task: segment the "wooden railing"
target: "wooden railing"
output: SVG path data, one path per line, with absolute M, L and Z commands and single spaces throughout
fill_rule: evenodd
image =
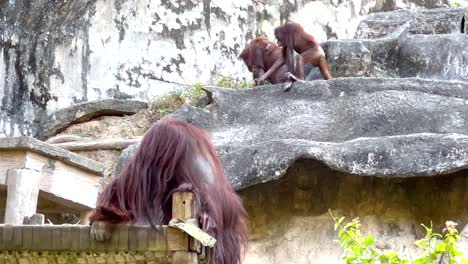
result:
M 163 226 L 156 230 L 149 226 L 119 225 L 108 242 L 98 242 L 90 236 L 90 226 L 78 225 L 0 225 L 0 263 L 114 263 L 154 263 L 193 264 L 198 263 L 202 253 L 202 245 L 179 229 Z M 184 220 L 195 217 L 193 193 L 174 193 L 173 198 L 173 218 Z

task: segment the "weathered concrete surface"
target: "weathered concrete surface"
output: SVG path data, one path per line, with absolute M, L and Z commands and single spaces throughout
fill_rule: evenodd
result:
M 306 263 L 322 263 L 333 264 L 344 263 L 339 259 L 343 251 L 338 242 L 337 232 L 333 230 L 333 221 L 328 214 L 328 209 L 332 209 L 335 216 L 346 216 L 347 221 L 359 216 L 362 227 L 363 236 L 372 235 L 376 240 L 376 244 L 379 249 L 394 250 L 407 258 L 410 253 L 413 259 L 422 254 L 415 246 L 414 241 L 424 238 L 425 232 L 421 224 L 429 226 L 433 223 L 434 231 L 441 233 L 448 219 L 459 223 L 458 228 L 460 233 L 468 221 L 467 194 L 468 183 L 467 170 L 439 177 L 390 178 L 360 177 L 331 170 L 321 163 L 308 159 L 300 159 L 291 166 L 284 177 L 278 180 L 249 187 L 239 191 L 249 215 L 251 233 L 248 253 L 245 264 L 268 263 L 274 264 L 287 263 L 301 264 Z M 458 244 L 460 250 L 468 250 L 465 239 Z
M 463 8 L 444 8 L 418 11 L 410 10 L 401 10 L 389 12 L 377 13 L 370 15 L 360 22 L 354 37 L 358 39 L 373 39 L 394 36 L 399 33 L 407 30 L 409 34 L 438 34 L 467 33 L 465 29 L 467 22 L 468 7 Z
M 108 115 L 110 116 L 121 115 L 127 115 L 134 114 L 148 107 L 147 103 L 139 101 L 112 99 L 107 99 L 103 100 L 99 100 L 81 103 L 72 105 L 72 106 L 58 110 L 53 113 L 44 121 L 40 131 L 36 136 L 42 139 L 46 139 L 55 135 L 64 130 L 71 125 L 87 121 L 97 117 Z
M 232 1 L 197 1 L 189 0 L 180 2 L 140 0 L 135 1 L 113 0 L 54 1 L 50 0 L 18 0 L 0 2 L 0 119 L 0 137 L 37 134 L 39 125 L 52 112 L 80 102 L 109 98 L 147 100 L 173 89 L 180 89 L 197 82 L 208 83 L 218 74 L 249 79 L 251 75 L 241 61 L 236 58 L 246 43 L 255 35 L 265 35 L 274 40 L 273 29 L 288 18 L 300 23 L 321 42 L 330 39 L 352 38 L 362 17 L 370 13 L 405 8 L 432 8 L 447 4 L 447 0 L 421 0 L 399 1 L 388 0 L 300 1 L 260 1 L 254 0 Z
M 416 35 L 402 34 L 395 38 L 390 38 L 371 40 L 337 40 L 325 42 L 323 46 L 327 53 L 327 61 L 329 62 L 331 71 L 334 77 L 391 77 L 398 78 L 415 77 L 431 79 L 450 80 L 468 80 L 468 51 L 466 48 L 468 45 L 468 34 L 460 34 Z
M 397 61 L 397 67 L 400 77 L 412 77 L 431 78 L 451 80 L 468 80 L 468 34 L 459 34 L 455 35 L 449 35 L 425 36 L 417 35 L 409 37 L 402 43 L 401 42 Z
M 431 176 L 453 172 L 468 167 L 468 86 L 467 82 L 425 80 L 421 79 L 345 78 L 326 81 L 296 83 L 285 93 L 283 86 L 267 86 L 246 90 L 235 90 L 216 88 L 208 88 L 215 106 L 212 112 L 197 108 L 186 106 L 171 116 L 179 118 L 206 129 L 210 132 L 221 156 L 225 171 L 232 184 L 238 189 L 280 178 L 296 159 L 305 157 L 320 161 L 335 170 L 351 174 L 384 177 L 402 177 Z M 127 159 L 132 155 L 126 152 Z
M 94 173 L 100 175 L 104 172 L 104 166 L 100 163 L 69 151 L 62 149 L 40 141 L 29 137 L 14 137 L 12 138 L 0 138 L 0 150 L 30 150 L 44 155 L 64 162 Z

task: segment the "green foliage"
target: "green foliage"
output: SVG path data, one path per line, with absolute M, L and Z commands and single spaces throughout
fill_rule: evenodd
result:
M 334 228 L 338 233 L 339 241 L 344 250 L 343 260 L 348 264 L 355 264 L 359 263 L 366 264 L 374 263 L 387 264 L 407 264 L 405 263 L 420 264 L 438 263 L 442 257 L 450 264 L 460 263 L 464 264 L 468 264 L 468 258 L 460 251 L 456 247 L 456 243 L 460 238 L 454 222 L 450 221 L 446 221 L 445 235 L 434 233 L 432 228 L 422 225 L 426 231 L 426 237 L 415 242 L 416 246 L 423 250 L 422 256 L 415 258 L 406 258 L 406 256 L 401 256 L 396 251 L 381 250 L 375 247 L 375 239 L 371 236 L 362 236 L 360 229 L 360 223 L 358 217 L 344 224 L 345 217 L 336 218 L 329 209 L 329 213 L 333 219 L 334 223 Z
M 454 1 L 450 3 L 450 6 L 456 8 L 460 7 L 463 5 L 458 1 Z
M 468 5 L 468 0 L 451 0 L 453 1 L 449 1 L 450 8 L 451 7 L 452 7 L 456 8 L 461 7 Z
M 253 88 L 255 83 L 244 80 L 241 80 L 229 77 L 228 76 L 218 75 L 215 79 L 215 85 L 219 87 L 238 89 Z
M 158 115 L 157 120 L 158 119 L 163 116 L 173 112 L 180 108 L 185 101 L 185 100 L 181 91 L 173 91 L 166 95 L 160 96 L 155 100 L 148 103 L 149 105 L 148 110 L 154 115 Z
M 166 115 L 171 113 L 177 110 L 185 103 L 195 105 L 201 96 L 205 94 L 205 91 L 203 89 L 204 85 L 201 83 L 196 83 L 182 90 L 173 91 L 165 95 L 159 97 L 155 100 L 149 102 L 149 111 L 152 117 L 153 121 L 155 121 Z M 245 80 L 241 80 L 221 75 L 218 75 L 215 80 L 213 85 L 220 87 L 238 89 L 250 88 L 254 87 L 253 82 L 249 82 Z

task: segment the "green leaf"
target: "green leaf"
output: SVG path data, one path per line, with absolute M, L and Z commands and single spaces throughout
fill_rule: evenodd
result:
M 340 237 L 340 238 L 344 235 L 342 234 L 347 234 L 345 229 L 340 229 L 338 232 L 338 237 Z
M 445 242 L 441 242 L 437 245 L 436 250 L 438 252 L 446 252 L 446 244 Z
M 364 245 L 365 247 L 369 247 L 373 245 L 374 245 L 375 241 L 373 237 L 371 236 L 367 236 L 369 237 L 366 237 L 364 241 Z

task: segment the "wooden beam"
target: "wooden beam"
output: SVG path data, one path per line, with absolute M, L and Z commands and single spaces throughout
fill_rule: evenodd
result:
M 141 137 L 136 139 L 109 139 L 88 141 L 72 142 L 61 143 L 53 144 L 54 146 L 62 148 L 71 151 L 81 151 L 104 150 L 121 150 L 126 148 L 131 145 L 132 145 L 141 141 Z
M 53 158 L 31 151 L 19 150 L 0 150 L 0 185 L 7 185 L 7 171 L 13 169 L 21 169 L 33 171 L 37 171 L 40 175 L 39 189 L 45 194 L 42 197 L 70 208 L 73 208 L 79 211 L 87 210 L 94 208 L 100 186 L 99 182 L 101 178 L 97 173 L 94 173 Z
M 0 184 L 6 184 L 6 174 L 9 169 L 20 169 L 25 167 L 26 153 L 24 150 L 0 150 Z
M 45 143 L 30 137 L 14 137 L 12 138 L 0 138 L 0 150 L 4 151 L 23 150 L 38 153 L 47 157 L 50 159 L 59 160 L 71 165 L 88 171 L 95 174 L 100 175 L 104 172 L 105 166 L 100 163 L 77 154 L 54 146 L 50 144 Z
M 7 177 L 6 181 L 7 185 L 7 197 L 5 218 L 4 222 L 8 224 L 22 224 L 25 216 L 31 216 L 36 212 L 39 190 L 40 175 L 38 171 L 27 169 L 11 169 L 7 171 Z
M 172 199 L 172 218 L 178 219 L 183 221 L 192 218 L 196 218 L 194 193 L 189 192 L 183 192 L 179 193 L 174 193 Z M 173 230 L 175 231 L 180 235 L 185 243 L 183 250 L 179 250 L 175 251 L 172 257 L 172 264 L 199 264 L 197 252 L 191 252 L 190 247 L 189 236 L 185 233 L 179 230 Z M 168 248 L 170 251 L 170 247 L 168 244 Z
M 31 152 L 27 152 L 26 159 L 26 167 L 33 168 L 40 170 L 41 176 L 39 184 L 40 190 L 44 193 L 43 197 L 60 204 L 71 208 L 75 208 L 80 211 L 92 208 L 96 207 L 95 206 L 100 185 L 99 181 L 101 177 L 88 171 L 70 165 L 61 161 L 48 158 L 40 154 Z

